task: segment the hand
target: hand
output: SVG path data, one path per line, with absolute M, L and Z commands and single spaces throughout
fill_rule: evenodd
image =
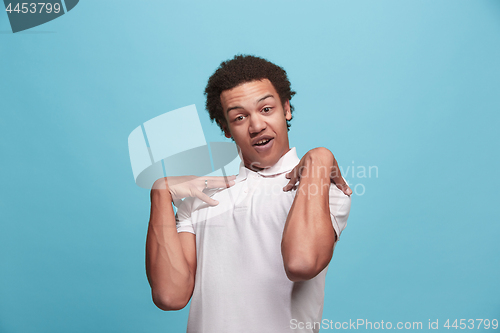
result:
M 187 197 L 196 197 L 212 206 L 218 205 L 218 201 L 209 197 L 208 195 L 202 192 L 206 188 L 228 188 L 234 185 L 236 176 L 219 177 L 215 176 L 211 177 L 183 176 L 159 178 L 153 185 L 153 189 L 163 190 L 168 189 L 173 200 L 180 200 Z M 205 186 L 205 180 L 207 181 Z
M 296 190 L 298 186 L 296 183 L 300 181 L 301 175 L 302 174 L 307 162 L 311 158 L 319 158 L 320 161 L 324 162 L 323 165 L 326 164 L 330 167 L 330 181 L 336 185 L 343 193 L 349 196 L 352 194 L 352 191 L 342 177 L 336 160 L 332 153 L 328 149 L 320 147 L 322 148 L 316 148 L 309 151 L 305 154 L 297 165 L 290 172 L 285 175 L 286 178 L 290 179 L 289 183 L 283 188 L 284 191 L 288 191 L 293 189 Z

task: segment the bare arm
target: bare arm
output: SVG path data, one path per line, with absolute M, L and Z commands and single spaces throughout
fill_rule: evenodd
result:
M 303 281 L 313 278 L 327 266 L 333 256 L 333 247 L 337 237 L 332 225 L 329 204 L 329 191 L 332 172 L 335 160 L 332 153 L 327 148 L 317 148 L 308 152 L 301 160 L 299 164 L 291 173 L 290 177 L 293 183 L 300 178 L 300 182 L 284 228 L 281 247 L 285 270 L 288 277 L 291 281 Z M 288 184 L 285 189 L 291 189 Z
M 221 177 L 178 176 L 158 179 L 154 184 L 151 191 L 151 212 L 146 243 L 146 272 L 152 291 L 153 302 L 162 310 L 179 310 L 186 306 L 190 299 L 194 289 L 196 269 L 196 241 L 194 234 L 187 232 L 178 233 L 172 203 L 173 199 L 180 199 L 188 197 L 196 197 L 210 205 L 216 206 L 218 202 L 201 191 L 205 188 L 226 188 L 234 185 L 235 176 Z
M 151 191 L 151 212 L 146 243 L 146 272 L 152 291 L 153 302 L 162 310 L 179 310 L 186 306 L 190 299 L 194 288 L 196 265 L 195 235 L 187 232 L 178 233 L 176 229 L 175 217 L 172 205 L 172 198 L 166 180 L 162 178 L 156 182 Z M 160 181 L 165 182 L 164 186 L 157 186 Z

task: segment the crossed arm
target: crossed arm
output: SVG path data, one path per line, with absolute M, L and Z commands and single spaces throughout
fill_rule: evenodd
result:
M 333 255 L 333 248 L 338 236 L 333 227 L 330 215 L 329 196 L 329 190 L 332 177 L 336 178 L 337 187 L 341 188 L 345 194 L 351 194 L 352 192 L 345 183 L 337 169 L 338 167 L 332 153 L 327 148 L 315 148 L 307 153 L 293 170 L 287 176 L 290 180 L 283 190 L 298 189 L 286 221 L 283 234 L 281 248 L 285 271 L 289 279 L 294 282 L 308 280 L 320 273 L 329 263 Z M 300 180 L 298 187 L 293 184 Z
M 347 194 L 352 193 L 339 174 L 332 178 L 332 169 L 338 168 L 332 153 L 325 148 L 317 148 L 308 152 L 289 175 L 290 182 L 283 190 L 293 189 L 295 183 L 300 180 L 295 198 L 286 221 L 282 241 L 282 253 L 285 270 L 289 279 L 293 281 L 299 281 L 311 279 L 327 266 L 333 254 L 333 247 L 337 236 L 333 230 L 329 206 L 329 187 L 332 180 Z M 205 186 L 204 181 L 195 178 L 183 179 L 175 179 L 169 177 L 169 182 L 165 177 L 156 181 L 151 191 L 151 212 L 146 243 L 146 273 L 151 287 L 153 301 L 157 307 L 163 310 L 179 310 L 186 306 L 190 299 L 194 289 L 196 269 L 196 248 L 195 235 L 188 232 L 177 233 L 174 211 L 172 205 L 173 197 L 178 199 L 190 196 L 195 196 L 212 205 L 217 205 L 216 201 L 208 197 L 201 191 Z M 209 187 L 229 187 L 233 185 L 234 175 L 225 180 L 213 178 Z
M 171 195 L 168 189 L 156 189 L 152 188 L 151 195 L 151 212 L 146 243 L 146 272 L 151 288 L 153 301 L 157 307 L 163 310 L 179 310 L 187 305 L 194 289 L 194 285 L 196 269 L 196 254 L 195 235 L 187 232 L 177 233 Z M 159 179 L 163 181 L 167 183 L 165 179 Z
M 173 177 L 161 178 L 154 183 L 151 192 L 151 210 L 146 242 L 146 272 L 152 292 L 153 301 L 157 307 L 163 310 L 179 310 L 186 306 L 190 299 L 194 289 L 196 269 L 196 240 L 194 234 L 187 232 L 177 233 L 175 217 L 172 205 L 173 199 L 181 199 L 187 197 L 197 197 L 210 205 L 215 205 L 219 203 L 201 191 L 206 187 L 211 188 L 229 187 L 234 185 L 235 176 L 221 177 L 208 177 L 202 178 L 194 176 Z

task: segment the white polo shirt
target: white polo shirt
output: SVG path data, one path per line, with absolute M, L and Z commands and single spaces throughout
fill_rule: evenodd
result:
M 196 234 L 197 267 L 194 290 L 191 301 L 187 333 L 233 333 L 238 332 L 251 333 L 316 332 L 320 329 L 293 329 L 291 323 L 321 322 L 323 308 L 326 267 L 319 275 L 307 281 L 293 282 L 288 279 L 285 272 L 281 252 L 281 243 L 284 226 L 296 193 L 295 189 L 284 193 L 283 188 L 289 180 L 284 176 L 300 162 L 293 147 L 272 167 L 256 173 L 241 164 L 235 185 L 227 189 L 215 189 L 205 192 L 220 203 L 212 207 L 197 198 L 186 198 L 176 214 L 178 232 L 190 232 Z M 329 191 L 331 220 L 338 237 L 346 225 L 352 199 L 332 184 Z

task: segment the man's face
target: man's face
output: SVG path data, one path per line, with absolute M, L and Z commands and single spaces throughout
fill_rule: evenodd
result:
M 245 166 L 250 169 L 257 170 L 273 166 L 286 152 L 290 151 L 286 121 L 292 118 L 288 100 L 283 105 L 273 84 L 267 79 L 245 83 L 231 89 L 223 91 L 220 96 L 222 106 L 228 126 L 225 130 L 226 137 L 232 137 L 241 150 Z M 265 143 L 260 143 L 263 139 Z

